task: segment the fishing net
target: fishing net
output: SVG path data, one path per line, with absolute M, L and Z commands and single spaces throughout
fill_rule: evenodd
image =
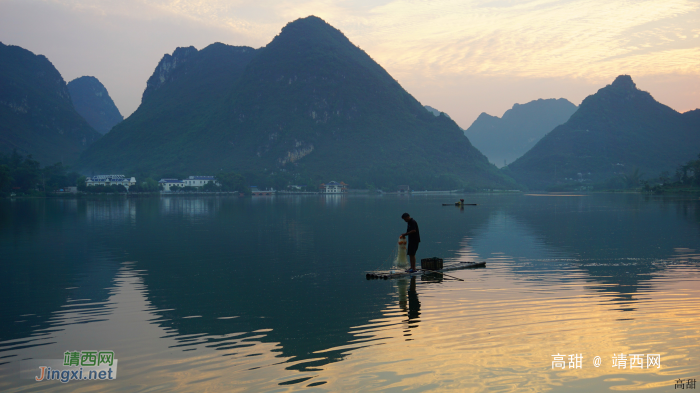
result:
M 398 249 L 396 258 L 394 262 L 395 266 L 400 268 L 408 266 L 407 253 L 407 238 L 399 238 L 398 243 Z
M 391 253 L 374 271 L 386 270 L 404 269 L 408 266 L 407 251 L 407 238 L 402 238 L 404 239 L 399 238 L 397 245 L 391 248 L 393 249 Z

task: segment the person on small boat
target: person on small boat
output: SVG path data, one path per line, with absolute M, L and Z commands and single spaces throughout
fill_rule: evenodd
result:
M 400 235 L 401 240 L 407 236 L 408 236 L 408 240 L 407 253 L 410 259 L 410 263 L 411 267 L 406 271 L 410 273 L 416 272 L 416 259 L 415 255 L 417 251 L 420 240 L 420 236 L 417 222 L 407 213 L 402 214 L 402 219 L 408 224 L 406 232 Z
M 456 203 L 455 204 L 455 205 L 460 206 L 464 205 L 464 199 L 460 199 L 460 201 Z

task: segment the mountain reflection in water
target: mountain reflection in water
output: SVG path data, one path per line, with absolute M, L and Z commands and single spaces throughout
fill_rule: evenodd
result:
M 696 199 L 597 194 L 559 198 L 544 196 L 464 196 L 478 206 L 464 208 L 442 207 L 444 196 L 389 197 L 345 196 L 268 197 L 264 198 L 170 197 L 142 199 L 0 201 L 0 252 L 3 257 L 0 292 L 3 309 L 0 319 L 0 390 L 36 388 L 35 382 L 18 379 L 18 362 L 27 358 L 59 359 L 66 350 L 113 348 L 119 360 L 119 378 L 103 388 L 109 390 L 265 390 L 306 387 L 328 390 L 414 389 L 419 390 L 593 390 L 614 387 L 666 391 L 672 378 L 697 376 L 699 368 L 692 358 L 699 348 L 699 290 L 700 206 Z M 405 225 L 399 216 L 406 210 L 420 223 L 422 241 L 417 257 L 442 256 L 447 262 L 487 260 L 487 268 L 450 272 L 464 282 L 437 275 L 392 280 L 366 281 L 362 272 L 385 266 Z M 586 365 L 581 371 L 551 371 L 551 354 L 576 352 L 606 358 L 620 352 L 661 353 L 663 369 L 638 372 Z M 72 390 L 71 384 L 45 385 L 54 390 Z

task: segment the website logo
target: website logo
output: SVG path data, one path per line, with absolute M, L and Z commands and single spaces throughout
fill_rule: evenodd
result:
M 67 383 L 71 381 L 103 381 L 116 379 L 118 361 L 115 357 L 114 351 L 108 350 L 85 350 L 81 351 L 65 351 L 63 359 L 35 359 L 25 360 L 20 362 L 20 376 L 24 379 L 32 379 L 36 381 L 59 381 L 63 383 Z

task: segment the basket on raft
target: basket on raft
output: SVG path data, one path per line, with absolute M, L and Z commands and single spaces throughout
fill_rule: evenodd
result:
M 426 270 L 439 270 L 443 269 L 443 259 L 441 258 L 433 257 L 431 258 L 427 258 L 421 259 L 421 269 Z

